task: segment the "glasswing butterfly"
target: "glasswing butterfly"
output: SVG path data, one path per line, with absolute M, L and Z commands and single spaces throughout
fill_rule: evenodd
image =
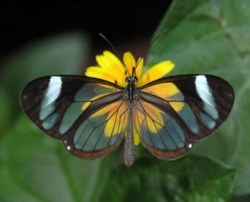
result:
M 194 146 L 196 141 L 212 134 L 227 118 L 232 108 L 234 101 L 234 92 L 232 87 L 224 80 L 215 76 L 207 75 L 187 75 L 175 76 L 158 79 L 138 87 L 139 80 L 136 69 L 139 63 L 129 69 L 123 62 L 123 66 L 126 76 L 125 86 L 119 84 L 116 80 L 112 82 L 96 78 L 81 76 L 48 76 L 36 79 L 28 84 L 21 93 L 21 104 L 25 113 L 43 132 L 52 137 L 62 140 L 66 150 L 80 158 L 93 160 L 102 157 L 118 146 L 125 138 L 124 149 L 124 161 L 127 167 L 133 166 L 135 151 L 134 135 L 137 134 L 143 146 L 160 159 L 170 160 L 178 158 L 189 152 Z

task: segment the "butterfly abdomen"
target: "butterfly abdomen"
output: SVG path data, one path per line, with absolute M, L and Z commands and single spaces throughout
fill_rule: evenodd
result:
M 129 117 L 127 130 L 127 134 L 124 145 L 124 161 L 125 165 L 129 168 L 133 165 L 135 154 L 134 133 L 133 135 L 133 105 L 131 102 L 129 105 Z

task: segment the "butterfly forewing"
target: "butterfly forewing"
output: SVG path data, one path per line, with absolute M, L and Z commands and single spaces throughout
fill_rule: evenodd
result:
M 128 122 L 127 104 L 123 99 L 124 89 L 114 84 L 102 80 L 85 77 L 75 76 L 52 76 L 50 77 L 44 77 L 33 81 L 25 87 L 21 94 L 21 103 L 26 114 L 37 126 L 47 134 L 55 138 L 63 140 L 66 149 L 73 154 L 79 157 L 89 159 L 94 159 L 104 155 L 120 144 L 124 137 Z
M 155 155 L 161 158 L 170 159 L 174 159 L 183 155 L 193 148 L 195 141 L 208 136 L 218 128 L 226 119 L 230 112 L 234 102 L 234 93 L 232 87 L 225 81 L 215 76 L 203 75 L 186 75 L 184 76 L 180 76 L 164 78 L 150 83 L 138 89 L 138 101 L 135 113 L 135 125 L 138 133 L 144 146 Z

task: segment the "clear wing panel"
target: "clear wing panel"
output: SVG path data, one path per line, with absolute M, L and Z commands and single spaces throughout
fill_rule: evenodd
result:
M 124 101 L 119 101 L 111 104 L 101 109 L 89 117 L 84 121 L 81 124 L 76 131 L 74 135 L 73 141 L 65 143 L 66 149 L 69 145 L 71 149 L 70 152 L 74 153 L 74 154 L 83 158 L 95 158 L 105 154 L 115 147 L 118 146 L 123 139 L 127 129 L 128 121 L 128 116 L 127 103 Z
M 176 121 L 175 119 L 158 108 L 147 102 L 140 100 L 137 104 L 134 116 L 134 123 L 137 131 L 140 137 L 142 144 L 151 152 L 158 157 L 166 159 L 173 159 L 177 157 L 181 154 L 187 153 L 194 145 L 194 142 L 187 139 L 184 134 L 185 133 Z

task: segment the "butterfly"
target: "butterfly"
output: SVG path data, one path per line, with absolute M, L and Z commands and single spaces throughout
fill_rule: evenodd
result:
M 172 160 L 181 157 L 190 151 L 195 145 L 196 141 L 211 135 L 227 118 L 232 108 L 234 101 L 234 91 L 230 84 L 221 78 L 210 75 L 183 75 L 160 78 L 173 69 L 174 65 L 171 61 L 164 61 L 154 66 L 142 76 L 143 59 L 139 58 L 137 64 L 131 53 L 124 53 L 123 62 L 110 52 L 106 51 L 101 55 L 96 57 L 99 66 L 89 67 L 86 72 L 86 76 L 74 76 L 62 75 L 42 77 L 30 82 L 21 93 L 21 105 L 28 118 L 45 133 L 50 136 L 63 141 L 64 148 L 72 154 L 80 158 L 93 160 L 102 157 L 120 145 L 124 139 L 124 161 L 127 168 L 133 165 L 135 153 L 135 145 L 140 143 L 155 156 L 161 159 Z

